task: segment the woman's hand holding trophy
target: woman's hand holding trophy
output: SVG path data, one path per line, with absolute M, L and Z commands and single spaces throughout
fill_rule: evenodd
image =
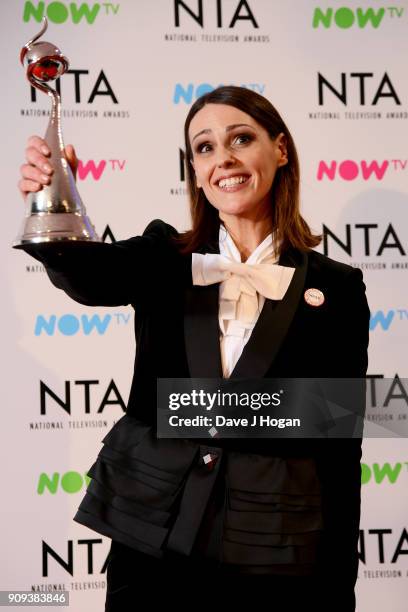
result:
M 25 200 L 28 193 L 34 193 L 39 191 L 45 186 L 50 184 L 53 172 L 50 156 L 50 150 L 45 140 L 37 135 L 33 135 L 28 139 L 25 153 L 26 163 L 23 164 L 20 169 L 21 178 L 18 183 L 18 187 L 24 200 Z M 65 148 L 65 155 L 74 177 L 76 178 L 78 163 L 78 159 L 74 147 L 68 144 Z

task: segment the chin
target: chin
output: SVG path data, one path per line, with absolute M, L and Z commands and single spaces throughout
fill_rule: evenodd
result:
M 254 210 L 255 206 L 247 204 L 231 203 L 230 206 L 223 204 L 221 208 L 221 206 L 217 206 L 220 216 L 224 215 L 232 215 L 241 216 L 249 213 Z

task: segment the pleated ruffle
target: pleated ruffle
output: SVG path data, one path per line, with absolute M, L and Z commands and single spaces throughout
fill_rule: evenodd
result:
M 306 566 L 311 568 L 317 561 L 317 552 L 323 528 L 320 486 L 318 479 L 314 460 L 310 458 L 284 458 L 255 455 L 244 455 L 232 452 L 228 454 L 226 461 L 227 499 L 225 515 L 223 546 L 223 562 L 228 564 L 270 566 L 280 566 L 283 573 L 285 566 L 291 566 L 291 571 L 305 565 L 299 573 L 304 573 Z
M 187 556 L 197 551 L 194 547 L 198 534 L 208 520 L 207 530 L 211 534 L 211 547 L 200 538 L 200 553 L 221 563 L 253 572 L 293 574 L 311 573 L 316 564 L 319 545 L 323 531 L 320 487 L 314 460 L 310 458 L 284 458 L 229 451 L 188 440 L 156 439 L 152 428 L 126 414 L 103 439 L 104 445 L 89 473 L 91 480 L 84 498 L 75 516 L 76 521 L 110 538 L 141 552 L 161 558 L 167 549 Z M 222 485 L 222 509 L 209 520 L 213 492 Z M 216 527 L 220 532 L 220 539 L 213 538 Z

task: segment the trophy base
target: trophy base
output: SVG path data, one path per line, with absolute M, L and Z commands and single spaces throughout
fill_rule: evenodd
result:
M 85 215 L 74 213 L 68 213 L 40 212 L 29 216 L 25 218 L 22 232 L 13 244 L 13 248 L 20 248 L 26 250 L 37 245 L 47 243 L 76 242 L 91 242 L 100 243 L 101 241 L 88 217 Z

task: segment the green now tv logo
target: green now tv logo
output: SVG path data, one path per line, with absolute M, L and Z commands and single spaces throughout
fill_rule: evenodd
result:
M 37 488 L 37 493 L 42 496 L 46 491 L 52 494 L 56 494 L 59 490 L 63 492 L 71 494 L 79 492 L 83 487 L 87 487 L 91 479 L 86 473 L 84 474 L 74 471 L 69 471 L 62 474 L 55 472 L 51 475 L 46 473 L 41 473 L 39 477 Z
M 109 3 L 95 3 L 91 5 L 86 3 L 77 4 L 73 2 L 67 3 L 57 1 L 51 2 L 46 5 L 42 0 L 36 4 L 30 1 L 26 1 L 24 5 L 23 16 L 23 21 L 28 22 L 33 19 L 40 23 L 45 15 L 51 23 L 61 24 L 70 19 L 75 24 L 85 21 L 89 24 L 93 24 L 100 12 L 107 15 L 117 15 L 120 5 Z
M 346 29 L 350 28 L 355 25 L 360 28 L 364 28 L 368 26 L 375 28 L 379 27 L 385 15 L 395 19 L 403 17 L 404 7 L 391 6 L 387 7 L 367 8 L 358 8 L 354 9 L 344 6 L 336 9 L 330 8 L 315 8 L 312 23 L 313 28 L 323 27 L 328 28 L 334 25 L 339 28 Z
M 91 479 L 86 472 L 83 474 L 76 471 L 69 471 L 64 473 L 55 472 L 51 474 L 41 473 L 38 480 L 37 492 L 40 496 L 47 492 L 54 495 L 59 491 L 70 494 L 76 493 L 87 487 Z M 361 484 L 367 484 L 371 481 L 380 484 L 385 481 L 391 484 L 395 484 L 402 471 L 406 471 L 408 467 L 408 462 L 399 462 L 392 464 L 387 462 L 382 464 L 374 463 L 370 465 L 361 462 Z
M 387 462 L 382 464 L 374 463 L 371 466 L 365 463 L 361 463 L 361 483 L 366 484 L 370 482 L 375 482 L 376 484 L 380 484 L 384 481 L 391 484 L 395 484 L 402 471 L 406 471 L 408 467 L 408 462 L 398 462 L 393 465 Z

